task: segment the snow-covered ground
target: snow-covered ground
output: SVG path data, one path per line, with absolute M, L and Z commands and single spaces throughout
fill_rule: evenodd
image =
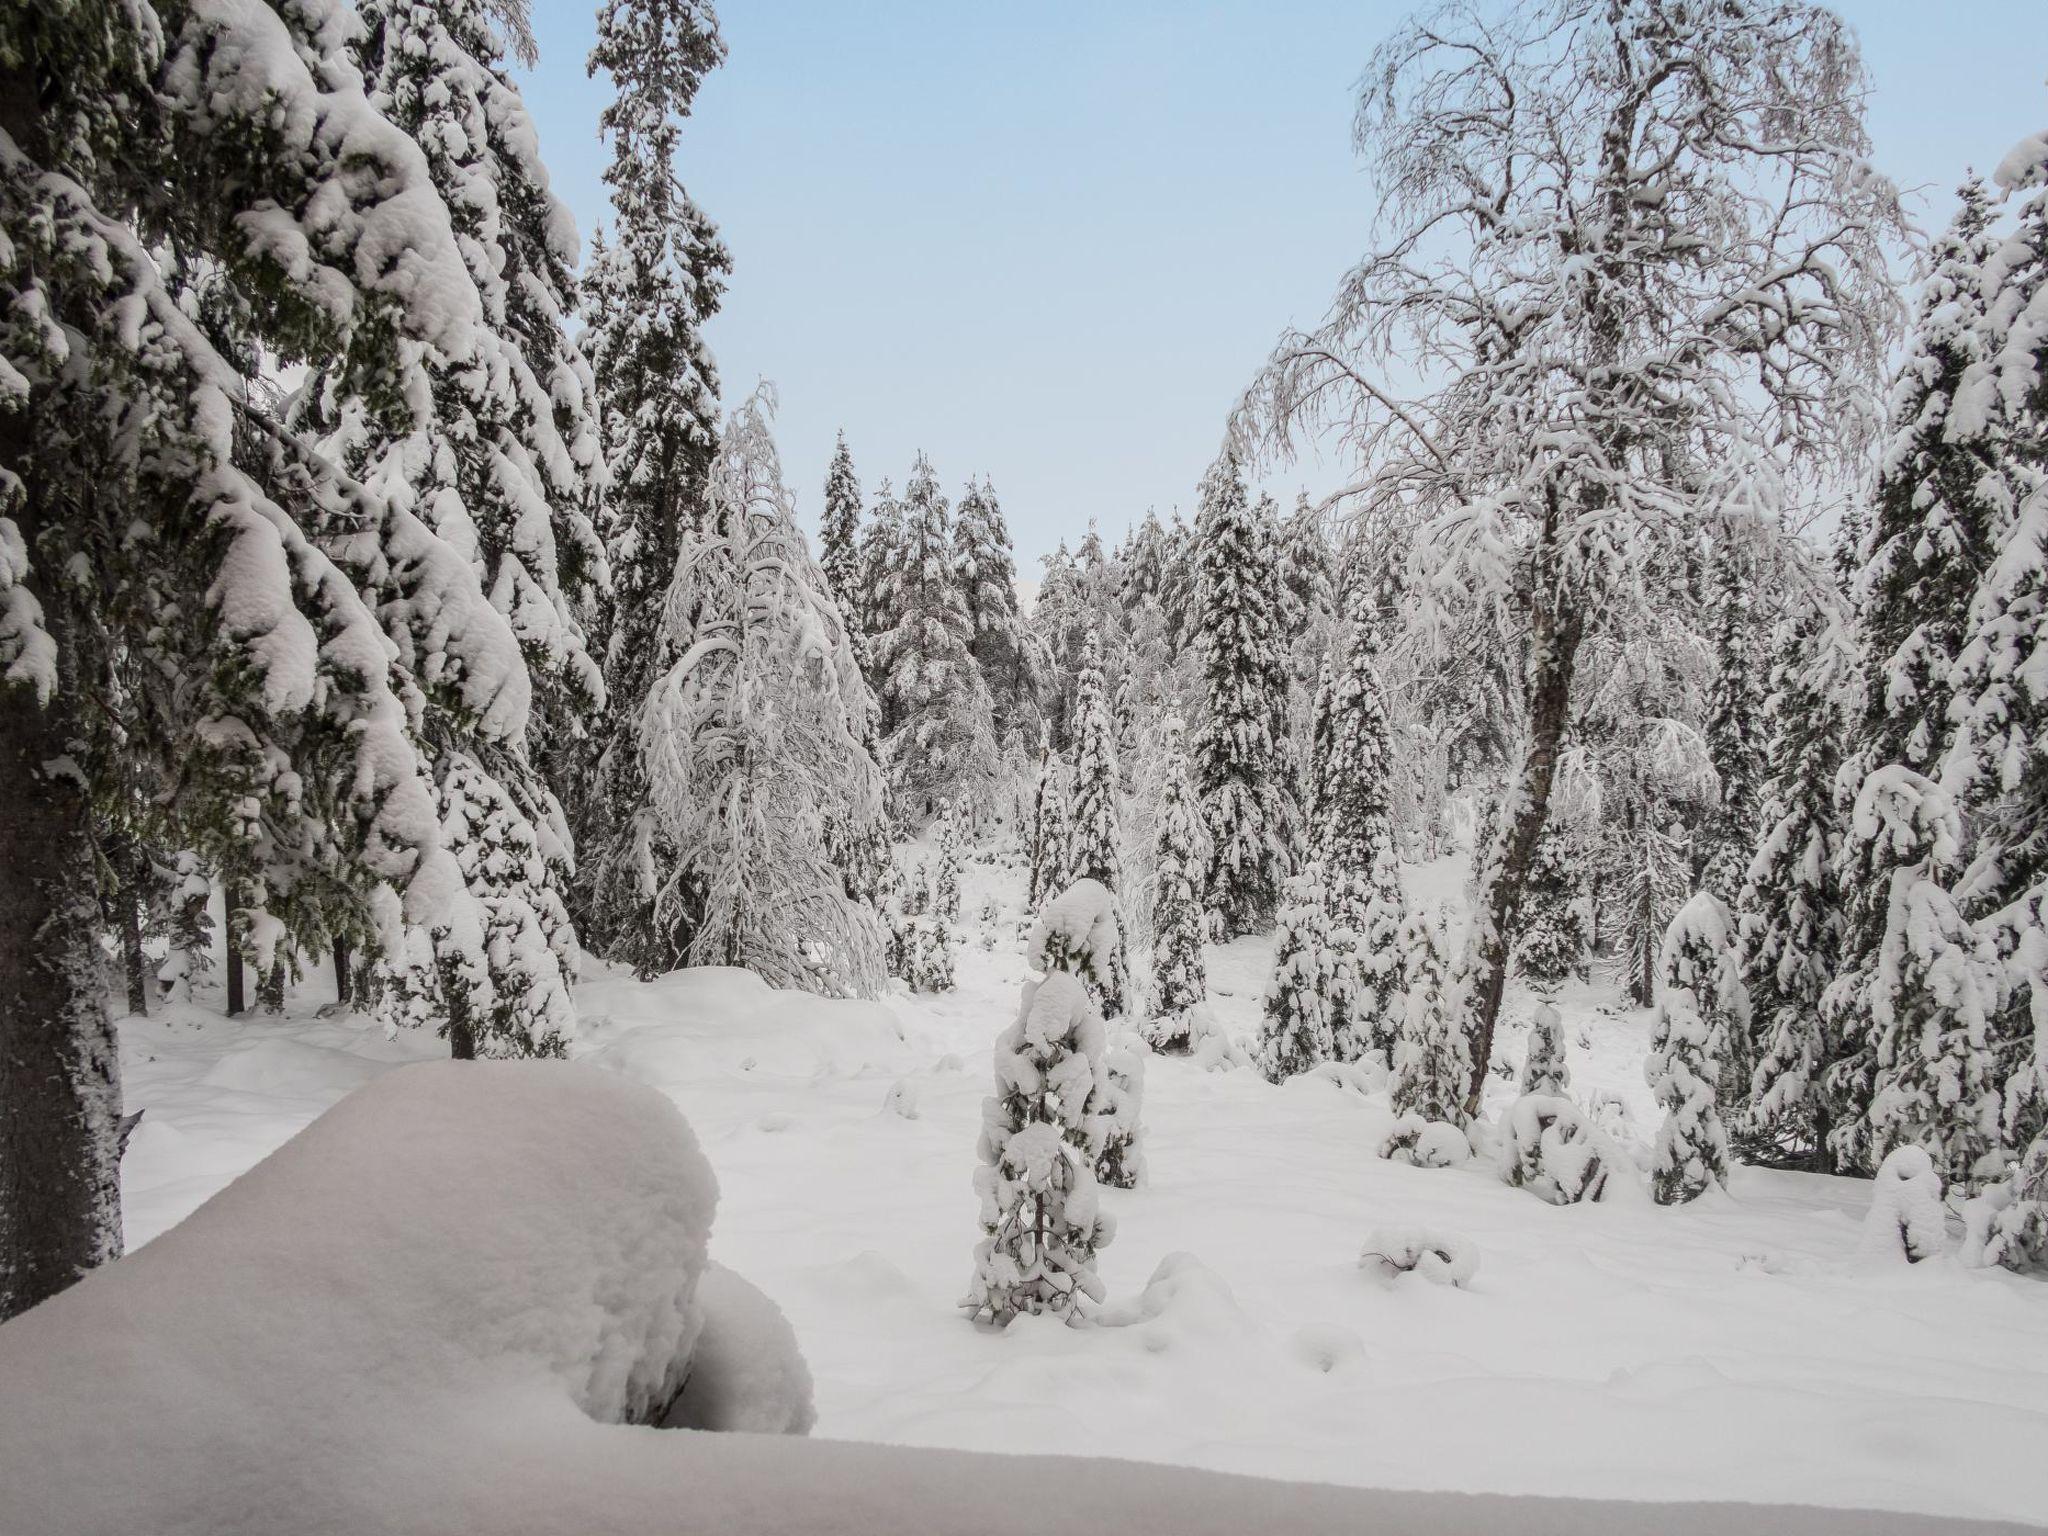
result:
M 1039 1318 L 984 1332 L 957 1313 L 978 1232 L 970 1177 L 993 1036 L 1014 1013 L 1024 973 L 1015 868 L 968 867 L 955 993 L 836 1004 L 770 991 L 744 972 L 687 972 L 648 984 L 602 974 L 582 985 L 580 1057 L 654 1085 L 685 1111 L 721 1186 L 712 1251 L 781 1304 L 815 1376 L 819 1436 L 927 1446 L 1126 1457 L 1277 1477 L 1390 1488 L 1831 1504 L 2039 1521 L 2048 1505 L 2048 1285 L 1943 1259 L 1911 1267 L 1858 1256 L 1868 1183 L 1739 1169 L 1731 1196 L 1659 1209 L 1630 1176 L 1605 1203 L 1556 1209 L 1499 1181 L 1488 1161 L 1437 1171 L 1379 1161 L 1373 1150 L 1391 1119 L 1384 1100 L 1312 1078 L 1275 1089 L 1245 1070 L 1208 1073 L 1186 1059 L 1149 1062 L 1143 1116 L 1149 1187 L 1106 1194 L 1119 1228 L 1100 1265 L 1120 1327 L 1069 1329 Z M 122 1025 L 127 1101 L 146 1110 L 124 1165 L 130 1246 L 161 1233 L 348 1092 L 396 1063 L 439 1055 L 438 1041 L 385 1035 L 353 1016 L 319 1018 L 317 979 L 283 1019 L 228 1022 L 200 1006 Z M 1562 998 L 1575 1098 L 1609 1097 L 1604 1122 L 1640 1143 L 1656 1124 L 1641 1072 L 1650 1020 L 1597 983 Z M 1479 1271 L 1460 1289 L 1360 1270 L 1367 1234 L 1389 1226 L 1431 1227 L 1477 1246 Z M 1209 954 L 1215 1010 L 1234 1031 L 1251 1032 L 1265 981 L 1266 945 L 1249 939 Z M 1455 906 L 1460 861 L 1410 871 L 1415 897 Z M 1524 998 L 1499 1054 L 1519 1063 Z M 991 898 L 1003 915 L 987 928 L 976 917 Z

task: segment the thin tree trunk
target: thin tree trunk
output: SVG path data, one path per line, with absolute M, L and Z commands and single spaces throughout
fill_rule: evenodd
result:
M 56 694 L 47 706 L 24 684 L 0 686 L 0 1323 L 36 1304 L 121 1252 L 118 1134 L 120 1098 L 117 1050 L 98 969 L 97 936 L 102 929 L 86 798 L 77 777 L 50 766 L 75 760 L 79 747 L 68 636 L 63 633 L 61 598 L 40 592 L 61 667 Z M 32 552 L 34 547 L 33 493 L 21 516 Z M 22 462 L 17 443 L 7 442 L 6 462 Z
M 229 921 L 223 924 L 223 937 L 225 948 L 226 1012 L 228 1017 L 239 1017 L 245 1010 L 244 966 L 242 958 L 235 944 L 232 932 L 232 915 L 230 911 Z
M 345 1008 L 352 1003 L 351 953 L 348 939 L 338 935 L 333 941 L 332 950 L 336 982 L 337 1002 Z
M 1471 1077 L 1466 1104 L 1468 1114 L 1477 1114 L 1489 1066 L 1494 1035 L 1528 876 L 1545 823 L 1560 750 L 1568 722 L 1570 690 L 1583 631 L 1583 611 L 1554 591 L 1538 592 L 1531 601 L 1531 654 L 1528 673 L 1529 731 L 1526 756 L 1501 818 L 1494 851 L 1488 857 L 1465 959 L 1466 989 L 1463 1021 L 1472 1055 Z

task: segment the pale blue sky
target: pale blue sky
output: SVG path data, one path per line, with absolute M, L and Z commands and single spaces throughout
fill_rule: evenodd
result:
M 1230 406 L 1285 324 L 1312 322 L 1368 234 L 1368 183 L 1348 144 L 1352 86 L 1373 45 L 1413 8 L 1404 0 L 1107 0 L 998 7 L 969 0 L 728 0 L 718 7 L 731 58 L 708 82 L 685 140 L 683 180 L 722 228 L 736 260 L 732 289 L 710 333 L 729 400 L 765 376 L 781 391 L 780 445 L 808 522 L 814 515 L 835 432 L 843 425 L 865 490 L 887 475 L 901 484 L 918 448 L 929 453 L 950 496 L 971 472 L 993 476 L 1028 579 L 1058 540 L 1077 540 L 1093 516 L 1111 539 L 1149 506 L 1189 508 Z M 1937 224 L 1966 164 L 1988 172 L 2014 140 L 2048 122 L 2048 0 L 1844 0 L 1874 77 L 1871 123 L 1878 165 L 1905 185 L 1928 185 Z M 606 86 L 585 77 L 596 0 L 534 0 L 541 61 L 526 85 L 547 161 L 586 238 L 605 208 L 595 124 Z M 1275 490 L 1331 483 L 1334 470 L 1309 466 L 1272 477 Z

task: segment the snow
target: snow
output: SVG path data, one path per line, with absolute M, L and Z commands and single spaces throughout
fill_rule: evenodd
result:
M 1153 1310 L 1129 1326 L 1068 1328 L 1046 1317 L 978 1331 L 956 1309 L 978 1227 L 972 1176 L 993 1037 L 1017 1016 L 1022 871 L 970 857 L 963 870 L 963 911 L 1000 903 L 994 950 L 962 942 L 954 993 L 839 1004 L 774 991 L 743 971 L 688 971 L 643 984 L 593 965 L 579 989 L 579 1060 L 649 1083 L 683 1108 L 721 1188 L 713 1249 L 787 1315 L 815 1381 L 816 1437 L 902 1446 L 1098 1457 L 1378 1488 L 1643 1500 L 1743 1500 L 1918 1512 L 1896 1529 L 1928 1530 L 1927 1514 L 2039 1522 L 2048 1490 L 2038 1361 L 2048 1358 L 2048 1294 L 2036 1281 L 1952 1263 L 1874 1264 L 1861 1252 L 1870 1183 L 1736 1166 L 1727 1196 L 1664 1209 L 1643 1193 L 1657 1111 L 1643 1077 L 1651 1013 L 1618 1005 L 1613 978 L 1563 985 L 1553 1000 L 1572 1051 L 1572 1098 L 1614 1148 L 1605 1199 L 1556 1208 L 1500 1181 L 1491 1151 L 1455 1169 L 1421 1170 L 1374 1157 L 1393 1120 L 1384 1093 L 1312 1076 L 1278 1090 L 1244 1067 L 1162 1056 L 1146 1063 L 1147 1186 L 1100 1193 L 1118 1238 L 1097 1255 L 1107 1318 Z M 362 1465 L 416 1469 L 419 1437 L 471 1501 L 443 1516 L 422 1492 L 417 1529 L 534 1531 L 653 1527 L 636 1510 L 705 1511 L 722 1531 L 1043 1529 L 1046 1477 L 1104 1530 L 1397 1529 L 1728 1531 L 1730 1517 L 1455 1501 L 1247 1485 L 1119 1465 L 925 1457 L 864 1445 L 722 1440 L 716 1457 L 650 1431 L 605 1430 L 558 1403 L 539 1430 L 510 1410 L 428 1436 L 408 1417 L 368 1448 L 326 1437 L 316 1465 L 292 1470 L 303 1502 L 267 1529 L 362 1529 L 324 1514 L 362 1496 Z M 158 1235 L 351 1088 L 442 1047 L 417 1033 L 390 1040 L 363 1019 L 310 1017 L 328 995 L 311 983 L 284 1019 L 225 1022 L 195 1006 L 121 1024 L 129 1108 L 147 1108 L 125 1160 L 130 1267 L 151 1261 Z M 1271 939 L 1247 937 L 1205 950 L 1213 1021 L 1240 1050 L 1255 1034 Z M 1360 1272 L 1363 1234 L 1454 1236 L 1485 1261 L 1458 1287 Z M 1469 867 L 1462 853 L 1405 871 L 1411 905 L 1448 905 Z M 1497 1052 L 1519 1062 L 1534 999 L 1512 987 Z M 1776 1530 L 1887 1529 L 1877 1516 L 1805 1524 L 1797 1511 L 1744 1520 Z M 883 1110 L 885 1095 L 905 1079 L 918 1085 L 916 1120 Z M 1482 1125 L 1492 1128 L 1519 1095 L 1491 1077 Z M 19 1446 L 0 1390 L 0 1459 Z M 141 1451 L 173 1431 L 145 1424 Z M 344 1488 L 338 1464 L 365 1454 Z M 515 1161 L 489 1179 L 528 1177 Z

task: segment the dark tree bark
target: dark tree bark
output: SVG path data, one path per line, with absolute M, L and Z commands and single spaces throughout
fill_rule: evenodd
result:
M 337 936 L 332 944 L 333 962 L 336 981 L 337 1002 L 345 1008 L 352 1003 L 351 951 L 347 937 Z
M 226 1013 L 228 1017 L 239 1017 L 246 1010 L 244 967 L 242 958 L 235 944 L 232 932 L 232 911 L 228 922 L 223 924 L 223 936 L 225 959 Z
M 117 846 L 114 862 L 119 888 L 116 894 L 120 924 L 128 1010 L 131 1015 L 147 1016 L 150 974 L 143 948 L 141 878 L 145 855 L 131 839 L 123 838 Z

